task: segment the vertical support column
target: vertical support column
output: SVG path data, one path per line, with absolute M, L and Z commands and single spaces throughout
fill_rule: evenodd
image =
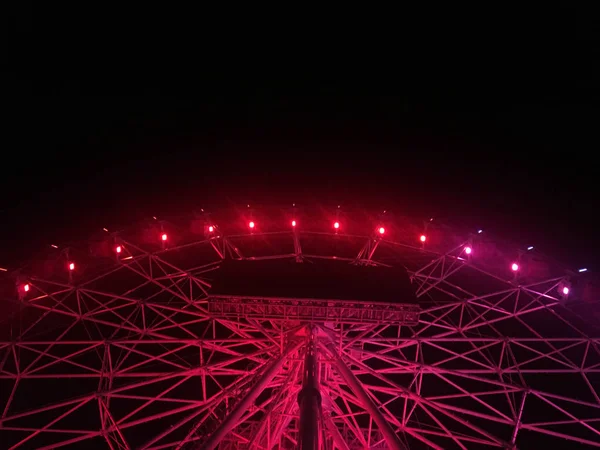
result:
M 337 352 L 333 343 L 329 342 L 324 346 L 335 360 L 338 371 L 348 386 L 361 402 L 376 423 L 379 429 L 383 435 L 390 449 L 395 450 L 407 450 L 400 440 L 388 421 L 386 420 L 363 388 L 361 383 L 346 365 Z
M 298 401 L 300 409 L 299 436 L 299 443 L 298 448 L 301 450 L 318 450 L 319 446 L 320 432 L 319 428 L 321 409 L 321 396 L 319 390 L 316 339 L 314 328 L 310 328 L 309 331 L 303 370 L 303 386 L 298 396 Z
M 260 379 L 249 389 L 244 398 L 237 403 L 229 414 L 220 425 L 208 439 L 200 448 L 203 450 L 211 450 L 215 449 L 223 438 L 237 426 L 242 415 L 249 409 L 251 405 L 282 368 L 286 360 L 288 355 L 297 350 L 303 342 L 291 342 L 282 354 L 272 362 L 260 376 Z
M 521 425 L 522 416 L 526 399 L 528 392 L 524 391 L 518 414 L 513 432 L 511 439 L 511 444 L 512 448 L 516 449 L 516 441 L 518 432 Z

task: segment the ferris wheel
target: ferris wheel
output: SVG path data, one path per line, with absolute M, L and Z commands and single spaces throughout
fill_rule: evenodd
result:
M 246 209 L 162 221 L 156 218 L 117 232 L 106 229 L 86 243 L 64 246 L 54 245 L 21 270 L 2 272 L 2 321 L 0 327 L 0 440 L 2 448 L 169 449 L 381 449 L 562 448 L 600 448 L 600 299 L 584 268 L 569 269 L 528 247 L 520 248 L 490 236 L 484 229 L 462 232 L 429 219 L 422 221 L 381 213 L 343 211 L 339 207 L 333 211 Z

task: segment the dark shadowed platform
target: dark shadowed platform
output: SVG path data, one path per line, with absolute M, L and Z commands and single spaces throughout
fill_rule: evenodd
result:
M 402 268 L 372 267 L 359 266 L 350 264 L 346 261 L 322 260 L 298 263 L 293 260 L 273 260 L 253 261 L 225 260 L 212 281 L 211 296 L 233 296 L 306 299 L 330 299 L 354 301 L 417 304 L 415 290 L 406 271 Z

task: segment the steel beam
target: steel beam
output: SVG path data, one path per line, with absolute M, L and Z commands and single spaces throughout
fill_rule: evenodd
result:
M 362 384 L 348 367 L 337 352 L 333 342 L 324 342 L 324 346 L 334 361 L 339 373 L 355 395 L 360 400 L 364 407 L 369 413 L 377 425 L 379 429 L 385 438 L 390 449 L 395 450 L 407 450 L 400 440 L 388 421 L 386 420 L 363 388 Z
M 249 389 L 244 398 L 237 403 L 234 408 L 204 444 L 198 448 L 205 450 L 211 450 L 215 449 L 223 438 L 237 426 L 242 416 L 256 399 L 282 368 L 288 356 L 295 351 L 302 345 L 303 341 L 296 341 L 290 343 L 284 350 L 281 355 L 272 362 L 261 375 L 259 380 Z
M 321 396 L 319 390 L 317 368 L 317 354 L 315 330 L 311 328 L 308 338 L 306 349 L 303 371 L 303 386 L 298 396 L 298 403 L 300 408 L 299 437 L 300 441 L 298 447 L 301 450 L 317 450 L 320 448 L 319 443 L 320 432 L 319 427 L 321 412 Z

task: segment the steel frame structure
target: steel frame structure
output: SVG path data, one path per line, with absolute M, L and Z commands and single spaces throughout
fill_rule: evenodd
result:
M 125 252 L 97 275 L 63 281 L 29 276 L 30 292 L 15 302 L 18 311 L 4 323 L 0 352 L 1 413 L 0 439 L 9 449 L 34 448 L 186 449 L 191 448 L 221 449 L 322 448 L 334 449 L 381 448 L 401 449 L 496 448 L 512 449 L 548 438 L 562 440 L 561 448 L 600 447 L 600 334 L 573 314 L 558 292 L 564 276 L 522 283 L 484 269 L 461 255 L 462 246 L 436 253 L 401 243 L 368 237 L 355 258 L 302 253 L 302 237 L 312 233 L 295 230 L 285 233 L 260 233 L 231 237 L 217 235 L 163 249 L 148 249 L 131 241 L 119 240 Z M 384 265 L 376 256 L 383 245 L 397 253 L 416 287 L 419 305 L 389 304 L 371 305 L 325 300 L 211 297 L 209 278 L 224 258 L 314 261 L 324 258 L 355 264 Z M 293 253 L 254 256 L 245 253 L 235 242 L 246 239 L 268 239 L 275 235 L 293 240 Z M 307 426 L 316 440 L 306 445 Z M 340 237 L 339 233 L 317 233 L 322 237 Z

